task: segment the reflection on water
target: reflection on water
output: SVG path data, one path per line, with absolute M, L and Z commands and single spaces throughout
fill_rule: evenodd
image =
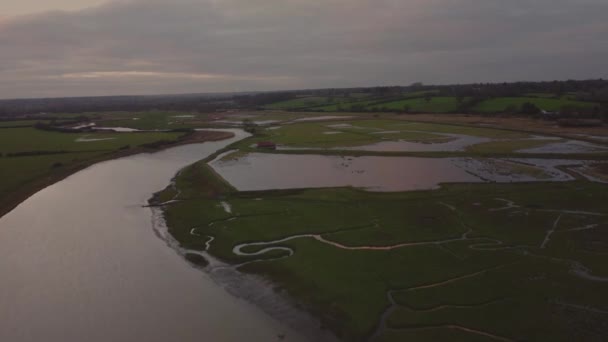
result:
M 450 141 L 441 143 L 424 143 L 410 142 L 402 140 L 394 141 L 385 141 L 369 145 L 363 146 L 343 148 L 337 148 L 344 150 L 382 151 L 393 152 L 444 152 L 463 151 L 468 147 L 477 144 L 492 141 L 492 139 L 488 138 L 478 137 L 466 135 L 441 133 L 443 134 L 432 133 L 454 139 Z M 392 132 L 374 132 L 371 134 L 387 134 Z
M 384 192 L 432 189 L 442 183 L 515 182 L 554 181 L 570 181 L 576 179 L 564 169 L 579 168 L 588 165 L 589 161 L 579 160 L 535 159 L 524 158 L 514 159 L 482 158 L 433 158 L 368 156 L 364 157 L 348 157 L 317 155 L 278 154 L 253 153 L 237 159 L 222 160 L 223 154 L 211 163 L 212 167 L 238 190 L 247 191 L 282 189 L 337 187 L 349 186 Z
M 451 158 L 441 159 L 405 157 L 346 157 L 315 155 L 291 155 L 254 153 L 234 161 L 223 161 L 217 160 L 212 163 L 213 168 L 239 190 L 258 190 L 321 187 L 332 187 L 351 186 L 369 189 L 375 191 L 401 191 L 433 188 L 444 182 L 480 182 L 481 180 L 456 166 Z
M 144 154 L 97 164 L 37 193 L 0 220 L 0 341 L 14 342 L 27 341 L 159 341 L 277 341 L 277 334 L 286 334 L 285 341 L 301 341 L 299 335 L 262 313 L 259 309 L 228 294 L 202 272 L 190 266 L 152 232 L 150 209 L 141 207 L 153 192 L 163 188 L 180 168 L 201 159 L 243 136 L 242 131 L 237 131 L 239 137 L 219 142 L 182 146 L 154 154 Z

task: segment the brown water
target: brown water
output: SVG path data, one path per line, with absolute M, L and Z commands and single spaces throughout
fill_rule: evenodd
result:
M 364 188 L 375 191 L 399 191 L 429 189 L 437 187 L 440 183 L 449 182 L 483 182 L 480 178 L 473 176 L 454 164 L 451 158 L 377 157 L 340 157 L 336 156 L 273 154 L 254 153 L 234 161 L 219 161 L 220 158 L 212 163 L 213 168 L 239 190 L 245 191 L 278 189 L 334 187 L 350 186 Z
M 198 160 L 244 136 L 241 130 L 236 138 L 219 142 L 182 146 L 154 154 L 139 155 L 97 164 L 37 193 L 0 220 L 0 341 L 14 342 L 29 341 L 277 341 L 279 334 L 286 334 L 285 341 L 303 341 L 302 337 L 252 305 L 228 294 L 204 273 L 192 267 L 155 235 L 152 226 L 150 209 L 141 207 L 152 193 L 165 187 L 180 168 Z

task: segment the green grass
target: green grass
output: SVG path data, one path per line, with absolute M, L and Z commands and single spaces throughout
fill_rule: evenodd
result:
M 99 153 L 91 152 L 75 153 L 51 155 L 11 158 L 0 158 L 0 200 L 9 196 L 11 192 L 17 191 L 22 186 L 26 183 L 44 176 L 53 171 L 58 171 L 62 168 L 72 163 L 87 160 L 95 157 Z
M 93 120 L 100 126 L 107 127 L 124 127 L 145 130 L 162 130 L 200 127 L 205 125 L 205 116 L 200 114 L 184 112 L 147 111 L 149 112 L 129 112 L 107 113 L 99 113 L 100 119 Z M 192 117 L 179 117 L 181 116 L 194 116 Z
M 32 192 L 35 188 L 31 188 L 34 183 L 44 186 L 46 179 L 68 174 L 77 168 L 107 157 L 119 150 L 127 150 L 145 144 L 161 141 L 175 141 L 184 133 L 67 133 L 44 131 L 27 127 L 25 128 L 9 128 L 0 130 L 0 211 L 12 205 L 27 192 Z M 103 141 L 83 142 L 77 142 L 78 138 L 99 139 L 112 139 Z M 12 154 L 42 153 L 46 154 L 23 156 L 8 156 Z
M 287 110 L 300 109 L 319 106 L 328 104 L 332 104 L 348 102 L 352 101 L 356 98 L 344 97 L 317 97 L 314 96 L 310 97 L 304 97 L 275 103 L 265 106 L 265 108 L 270 109 L 279 110 L 277 109 Z
M 22 127 L 29 126 L 34 126 L 36 123 L 41 122 L 47 122 L 43 120 L 38 121 L 34 120 L 18 120 L 16 121 L 0 121 L 0 128 Z
M 0 153 L 9 153 L 34 151 L 106 151 L 115 150 L 127 145 L 134 147 L 144 144 L 160 140 L 167 140 L 174 141 L 184 133 L 141 132 L 143 133 L 66 133 L 45 131 L 32 128 L 15 128 L 13 129 L 5 129 L 0 132 Z M 110 139 L 106 140 L 83 142 L 77 142 L 78 139 Z
M 559 99 L 535 97 L 507 97 L 503 98 L 496 98 L 483 101 L 472 108 L 474 112 L 487 113 L 494 113 L 503 112 L 511 108 L 515 111 L 518 111 L 524 103 L 528 102 L 535 105 L 542 110 L 553 111 L 558 111 L 565 107 L 582 108 L 588 109 L 597 105 L 595 103 L 578 101 L 566 99 Z
M 427 99 L 425 98 L 416 98 L 384 103 L 374 106 L 369 106 L 367 109 L 371 111 L 378 110 L 404 111 L 426 113 L 448 113 L 457 111 L 460 105 L 456 97 L 431 97 Z
M 296 147 L 330 148 L 360 146 L 386 141 L 394 141 L 403 140 L 413 142 L 434 143 L 451 141 L 453 138 L 441 134 L 459 134 L 480 137 L 489 137 L 503 139 L 524 139 L 530 136 L 524 133 L 486 128 L 411 122 L 396 120 L 379 120 L 346 120 L 331 122 L 316 122 L 296 123 L 282 126 L 278 129 L 266 130 L 263 135 L 251 139 L 244 143 L 244 148 L 256 141 L 271 140 L 279 144 Z M 489 152 L 504 153 L 509 152 L 518 147 L 518 140 L 509 140 L 502 142 L 498 142 L 494 145 L 481 145 L 478 149 L 482 152 Z M 328 132 L 339 132 L 339 134 L 324 134 Z M 337 124 L 350 125 L 338 127 Z
M 366 111 L 371 111 L 376 109 L 383 108 L 385 103 L 390 103 L 392 102 L 415 98 L 422 97 L 428 94 L 435 94 L 437 91 L 432 90 L 430 91 L 422 91 L 407 93 L 399 96 L 381 97 L 371 95 L 367 97 L 367 99 L 363 100 L 355 98 L 352 101 L 327 105 L 319 105 L 313 109 L 328 112 L 357 111 L 363 110 Z
M 356 101 L 345 103 L 338 103 L 315 107 L 316 110 L 320 110 L 328 112 L 343 111 L 393 111 L 400 112 L 405 111 L 415 113 L 450 113 L 459 111 L 461 106 L 466 103 L 467 97 L 461 103 L 457 97 L 440 96 L 424 97 L 428 92 L 419 92 L 404 95 L 401 99 L 384 99 L 379 98 L 361 101 Z M 510 110 L 515 112 L 519 111 L 521 107 L 524 103 L 529 102 L 534 104 L 541 109 L 551 111 L 556 111 L 566 108 L 575 108 L 590 109 L 597 105 L 596 103 L 579 101 L 575 100 L 572 95 L 566 95 L 560 98 L 555 98 L 553 94 L 537 93 L 532 93 L 525 97 L 506 97 L 492 98 L 484 101 L 468 109 L 474 112 L 483 113 L 501 113 Z
M 218 182 L 211 173 L 197 174 L 188 170 L 177 179 L 182 201 L 167 207 L 165 214 L 171 232 L 184 247 L 203 250 L 208 238 L 190 235 L 190 228 L 197 227 L 197 234 L 216 237 L 209 252 L 226 261 L 235 263 L 262 259 L 241 269 L 268 277 L 340 335 L 343 340 L 356 341 L 367 339 L 375 329 L 382 313 L 389 305 L 386 291 L 394 289 L 398 305 L 386 324 L 397 329 L 380 335 L 376 341 L 422 340 L 484 340 L 484 335 L 445 327 L 456 325 L 515 340 L 567 340 L 580 335 L 584 341 L 606 335 L 605 316 L 570 307 L 571 312 L 559 303 L 608 310 L 608 283 L 590 281 L 573 275 L 570 260 L 578 261 L 596 276 L 608 277 L 608 268 L 602 260 L 608 251 L 608 216 L 589 216 L 554 212 L 549 210 L 581 210 L 608 213 L 608 185 L 583 182 L 562 183 L 449 185 L 437 190 L 400 193 L 373 193 L 352 189 L 295 190 L 242 193 L 226 190 L 207 195 Z M 419 245 L 388 250 L 345 250 L 306 237 L 276 244 L 294 249 L 294 256 L 268 261 L 269 255 L 254 257 L 233 255 L 232 248 L 237 244 L 258 241 L 270 241 L 300 234 L 322 234 L 323 238 L 348 246 L 388 246 L 401 243 L 424 242 L 457 239 L 467 231 L 471 240 Z M 539 247 L 560 214 L 561 222 L 546 248 Z M 500 210 L 506 204 L 496 198 L 513 200 L 520 207 Z M 597 230 L 570 231 L 575 228 L 593 223 L 599 225 Z M 471 249 L 483 242 L 486 247 L 513 247 L 509 249 Z M 224 212 L 220 200 L 230 202 L 233 213 Z M 249 252 L 260 250 L 262 246 L 248 248 Z M 444 305 L 468 305 L 463 308 Z

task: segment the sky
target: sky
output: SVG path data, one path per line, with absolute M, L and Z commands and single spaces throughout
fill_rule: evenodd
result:
M 428 84 L 608 78 L 608 19 L 608 0 L 246 0 L 22 0 L 16 1 L 0 0 L 0 98 L 11 98 L 221 92 L 388 85 L 405 85 L 417 82 Z

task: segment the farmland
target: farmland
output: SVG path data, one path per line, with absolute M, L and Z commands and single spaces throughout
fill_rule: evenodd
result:
M 4 213 L 20 201 L 39 188 L 95 162 L 121 155 L 144 151 L 143 146 L 156 143 L 175 143 L 184 133 L 141 132 L 131 133 L 82 132 L 78 133 L 66 133 L 40 130 L 32 127 L 22 127 L 24 122 L 16 122 L 12 125 L 7 121 L 2 123 L 9 127 L 18 127 L 0 129 L 0 213 Z M 155 150 L 151 146 L 150 151 Z
M 538 107 L 548 111 L 557 111 L 561 109 L 570 107 L 575 108 L 592 108 L 595 104 L 588 102 L 584 102 L 564 99 L 540 98 L 536 97 L 516 97 L 512 98 L 504 98 L 490 99 L 482 102 L 473 107 L 474 112 L 487 113 L 504 112 L 510 109 L 513 110 L 521 107 L 525 103 L 531 103 Z
M 537 136 L 529 132 L 462 125 L 370 118 L 364 120 L 345 117 L 325 121 L 297 122 L 290 119 L 269 129 L 258 128 L 255 135 L 226 149 L 222 158 L 207 164 L 213 157 L 184 169 L 171 186 L 156 195 L 152 203 L 171 202 L 162 206 L 169 231 L 185 249 L 204 255 L 203 267 L 213 274 L 215 267 L 230 267 L 271 280 L 277 292 L 288 295 L 342 339 L 350 341 L 386 341 L 447 339 L 452 340 L 521 340 L 532 339 L 568 341 L 578 336 L 591 341 L 608 332 L 606 326 L 608 270 L 601 260 L 606 251 L 606 231 L 608 227 L 607 186 L 578 176 L 566 182 L 557 182 L 539 165 L 512 162 L 502 158 L 529 158 L 521 150 L 568 141 L 556 136 Z M 520 174 L 535 181 L 444 184 L 438 189 L 378 192 L 352 187 L 290 188 L 251 191 L 241 190 L 221 176 L 225 170 L 245 165 L 247 181 L 259 185 L 253 161 L 257 153 L 284 156 L 321 154 L 335 160 L 332 165 L 347 173 L 372 172 L 352 165 L 359 159 L 388 152 L 365 150 L 366 145 L 400 141 L 417 146 L 447 146 L 464 137 L 472 144 L 436 152 L 390 152 L 390 156 L 407 155 L 442 158 L 458 156 L 503 168 L 508 180 Z M 276 180 L 292 173 L 288 162 L 263 169 Z M 282 147 L 275 151 L 254 151 L 255 141 L 273 141 Z M 586 152 L 585 157 L 607 160 L 607 152 Z M 325 174 L 321 166 L 313 164 L 295 167 Z M 576 163 L 581 155 L 564 153 L 558 157 Z M 556 158 L 553 154 L 535 155 L 539 158 Z M 273 167 L 283 172 L 272 174 Z M 502 156 L 486 160 L 486 156 Z
M 182 201 L 167 208 L 166 217 L 172 233 L 187 249 L 204 250 L 210 236 L 215 237 L 208 252 L 226 262 L 242 266 L 238 269 L 268 277 L 312 312 L 319 314 L 324 323 L 347 340 L 362 340 L 374 335 L 378 341 L 397 341 L 404 335 L 418 340 L 430 334 L 451 331 L 473 338 L 488 334 L 514 340 L 535 336 L 566 341 L 579 332 L 582 320 L 602 320 L 603 315 L 575 308 L 606 308 L 608 298 L 585 295 L 606 292 L 605 282 L 588 280 L 586 276 L 605 277 L 607 271 L 600 261 L 605 245 L 594 246 L 593 241 L 605 239 L 607 187 L 585 183 L 571 183 L 557 186 L 553 184 L 521 185 L 462 185 L 446 186 L 436 191 L 397 193 L 367 193 L 352 189 L 305 190 L 300 191 L 240 193 L 216 187 L 213 196 L 202 199 L 199 190 L 177 198 Z M 178 182 L 189 185 L 188 189 L 204 189 L 197 165 L 180 176 Z M 532 317 L 547 312 L 555 314 L 551 320 L 539 321 L 533 326 L 524 324 Z M 559 216 L 562 220 L 550 242 L 540 247 Z M 232 208 L 232 213 L 225 212 L 216 199 L 219 191 Z M 518 324 L 503 324 L 516 310 L 523 313 Z M 234 247 L 249 242 L 257 242 L 242 250 L 242 255 L 234 255 Z M 571 321 L 565 313 L 574 310 L 581 321 Z M 576 214 L 577 209 L 599 214 Z M 418 325 L 428 329 L 417 330 Z M 385 322 L 382 315 L 388 312 Z
M 161 209 L 169 231 L 185 252 L 185 259 L 211 274 L 227 268 L 270 282 L 278 296 L 286 296 L 344 341 L 372 341 L 488 339 L 511 340 L 533 339 L 567 341 L 577 337 L 591 341 L 606 334 L 608 268 L 604 264 L 608 223 L 607 173 L 608 146 L 601 138 L 606 135 L 604 128 L 558 130 L 541 122 L 473 117 L 350 113 L 326 115 L 315 112 L 270 111 L 200 114 L 172 112 L 88 113 L 86 122 L 100 127 L 115 126 L 153 130 L 127 133 L 85 129 L 70 133 L 45 130 L 19 121 L 0 130 L 0 193 L 3 207 L 10 208 L 29 193 L 97 161 L 154 149 L 144 147 L 181 142 L 187 131 L 165 131 L 180 128 L 244 126 L 253 134 L 182 170 L 172 184 L 149 201 Z M 439 97 L 399 100 L 413 102 L 442 104 Z M 269 141 L 278 149 L 257 149 L 256 142 Z
M 365 112 L 388 112 L 431 113 L 449 113 L 466 112 L 486 114 L 499 113 L 518 113 L 524 104 L 532 104 L 541 110 L 550 111 L 558 111 L 564 109 L 590 110 L 599 107 L 598 103 L 576 100 L 574 96 L 570 95 L 558 97 L 552 94 L 544 93 L 531 93 L 524 96 L 481 98 L 475 100 L 471 97 L 441 96 L 435 91 L 421 91 L 408 93 L 379 96 L 368 95 L 365 99 L 354 97 L 304 97 L 275 103 L 265 106 L 266 109 L 283 110 L 310 110 L 328 112 L 342 112 L 346 111 Z

